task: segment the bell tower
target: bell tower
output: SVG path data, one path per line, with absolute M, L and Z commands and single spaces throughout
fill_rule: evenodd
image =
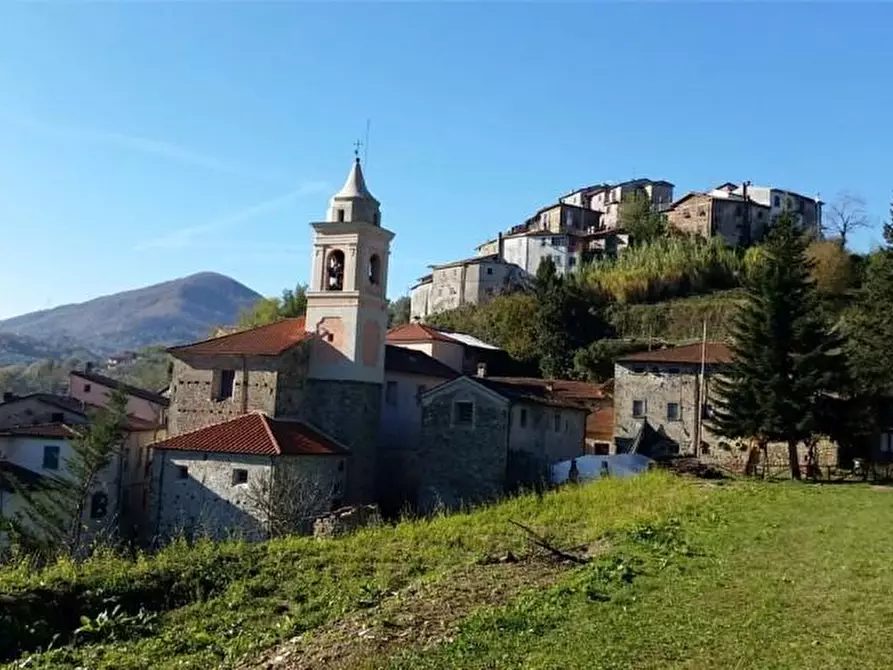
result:
M 357 155 L 342 189 L 331 198 L 325 221 L 313 223 L 313 246 L 305 323 L 306 330 L 319 334 L 310 359 L 307 402 L 310 410 L 308 420 L 352 450 L 348 468 L 346 499 L 354 504 L 374 500 L 379 427 L 381 412 L 385 343 L 388 316 L 386 294 L 390 242 L 395 234 L 381 227 L 380 203 L 370 193 L 365 183 L 360 161 Z

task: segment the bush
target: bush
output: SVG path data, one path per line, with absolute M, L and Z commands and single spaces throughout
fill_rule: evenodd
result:
M 599 291 L 621 304 L 650 302 L 734 287 L 740 284 L 743 266 L 740 254 L 717 238 L 709 239 L 672 237 L 625 250 L 617 259 L 586 265 L 581 270 L 581 279 L 591 290 Z
M 609 318 L 619 338 L 648 341 L 656 338 L 676 342 L 700 340 L 703 333 L 703 323 L 707 321 L 707 335 L 710 340 L 726 340 L 730 337 L 729 326 L 743 295 L 738 289 L 706 295 L 679 299 L 653 304 L 613 305 L 609 312 Z

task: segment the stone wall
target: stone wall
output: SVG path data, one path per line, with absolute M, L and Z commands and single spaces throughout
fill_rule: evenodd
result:
M 151 539 L 164 542 L 184 533 L 188 537 L 210 537 L 216 539 L 234 537 L 256 540 L 266 536 L 261 512 L 252 506 L 249 492 L 253 481 L 259 477 L 270 477 L 273 457 L 164 450 L 159 450 L 153 462 L 151 499 L 154 533 Z M 233 484 L 233 472 L 235 468 L 248 470 L 248 482 Z
M 477 391 L 473 382 L 456 385 L 425 400 L 419 449 L 420 479 L 419 507 L 426 512 L 440 505 L 453 509 L 463 503 L 471 504 L 500 496 L 504 490 L 507 464 L 509 408 L 508 402 L 483 391 Z M 453 420 L 453 406 L 456 401 L 470 401 L 474 403 L 474 420 L 472 426 L 456 426 Z
M 687 234 L 708 237 L 712 234 L 712 213 L 713 199 L 707 195 L 695 195 L 680 203 L 666 214 L 668 224 L 672 227 Z
M 307 379 L 305 420 L 314 425 L 350 450 L 351 455 L 348 467 L 345 500 L 348 504 L 363 504 L 375 501 L 377 490 L 377 477 L 379 434 L 382 394 L 381 384 L 338 380 Z
M 703 448 L 701 460 L 735 472 L 744 473 L 754 445 L 750 441 L 728 440 L 712 435 L 710 440 Z M 785 443 L 769 443 L 768 448 L 768 470 L 770 475 L 785 475 L 789 471 L 788 448 Z M 838 449 L 836 444 L 827 439 L 820 439 L 817 445 L 818 465 L 824 477 L 827 467 L 836 467 L 838 463 Z M 804 476 L 806 476 L 807 448 L 804 444 L 798 444 L 798 459 Z
M 206 356 L 189 361 L 175 360 L 170 390 L 171 402 L 168 417 L 168 429 L 171 436 L 195 430 L 231 419 L 251 411 L 263 411 L 273 416 L 275 410 L 276 382 L 279 359 L 267 357 Z M 221 370 L 235 370 L 235 378 L 232 397 L 216 401 L 215 396 L 218 376 Z
M 277 370 L 275 392 L 274 417 L 279 418 L 288 418 L 301 419 L 306 418 L 306 399 L 311 349 L 309 346 L 299 346 L 291 349 L 280 356 L 276 365 Z
M 88 420 L 82 413 L 64 410 L 56 405 L 51 405 L 42 401 L 36 396 L 15 400 L 0 404 L 0 429 L 16 426 L 23 426 L 50 423 L 61 415 L 64 423 L 71 425 L 83 424 Z
M 582 455 L 584 451 L 585 427 L 585 412 L 581 410 L 548 407 L 537 403 L 515 403 L 511 409 L 511 428 L 509 432 L 509 448 L 516 451 L 524 451 L 544 467 L 559 461 L 566 460 Z

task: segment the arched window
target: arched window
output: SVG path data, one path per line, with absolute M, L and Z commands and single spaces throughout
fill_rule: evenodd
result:
M 373 254 L 369 259 L 368 274 L 368 279 L 371 285 L 379 285 L 381 280 L 381 264 L 379 256 L 377 254 Z
M 345 263 L 343 251 L 337 249 L 329 252 L 326 263 L 326 277 L 325 290 L 338 291 L 343 290 L 344 274 Z

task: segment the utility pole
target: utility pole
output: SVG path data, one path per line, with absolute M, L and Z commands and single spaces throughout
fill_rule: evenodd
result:
M 705 399 L 705 379 L 706 357 L 707 329 L 707 322 L 705 317 L 703 325 L 700 372 L 699 371 L 696 399 L 697 403 L 696 412 L 695 436 L 694 453 L 696 457 L 700 457 L 703 413 L 703 407 Z

